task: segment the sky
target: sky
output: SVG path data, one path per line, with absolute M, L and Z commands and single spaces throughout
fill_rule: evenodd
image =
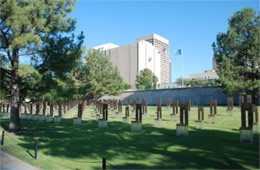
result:
M 70 16 L 75 17 L 77 21 L 75 33 L 79 33 L 83 30 L 85 37 L 85 46 L 89 48 L 109 42 L 114 43 L 120 46 L 130 44 L 135 42 L 136 38 L 142 36 L 154 33 L 158 34 L 169 40 L 170 59 L 172 63 L 172 81 L 181 76 L 181 57 L 173 54 L 178 49 L 183 49 L 183 76 L 188 78 L 190 74 L 202 72 L 208 69 L 212 69 L 212 59 L 213 55 L 212 44 L 216 39 L 218 32 L 226 32 L 228 28 L 228 19 L 236 12 L 246 7 L 252 8 L 256 11 L 259 11 L 259 1 L 253 0 L 200 0 L 139 0 L 78 0 L 74 9 Z

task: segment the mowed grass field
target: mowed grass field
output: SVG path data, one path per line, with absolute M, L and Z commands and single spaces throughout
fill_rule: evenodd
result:
M 139 133 L 132 133 L 130 124 L 122 123 L 122 119 L 116 119 L 110 114 L 108 120 L 108 128 L 104 129 L 99 129 L 98 124 L 92 108 L 87 108 L 83 115 L 82 125 L 72 126 L 73 119 L 76 115 L 76 110 L 64 116 L 61 123 L 50 123 L 28 120 L 21 120 L 22 131 L 16 134 L 6 132 L 4 146 L 0 146 L 1 149 L 31 164 L 44 169 L 101 169 L 102 165 L 102 157 L 107 158 L 107 169 L 213 169 L 259 169 L 259 134 L 254 134 L 254 144 L 240 143 L 239 138 L 239 129 L 241 125 L 241 115 L 239 107 L 235 107 L 233 111 L 233 116 L 226 115 L 226 107 L 218 107 L 217 124 L 208 124 L 209 107 L 204 107 L 205 130 L 196 130 L 196 121 L 198 116 L 196 107 L 191 107 L 191 115 L 189 119 L 189 135 L 186 137 L 176 137 L 176 124 L 180 122 L 170 122 L 170 111 L 163 107 L 163 123 L 161 127 L 155 127 L 154 124 L 156 106 L 148 106 L 148 119 L 143 121 L 143 130 Z M 7 130 L 9 119 L 8 117 L 1 117 L 1 130 Z M 34 140 L 39 139 L 39 144 L 38 159 L 34 160 Z M 134 120 L 133 116 L 130 117 Z

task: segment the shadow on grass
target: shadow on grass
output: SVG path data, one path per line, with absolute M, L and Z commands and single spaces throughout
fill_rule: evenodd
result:
M 108 129 L 98 129 L 96 120 L 82 121 L 83 125 L 75 126 L 72 125 L 72 119 L 63 119 L 60 124 L 23 120 L 21 121 L 23 129 L 16 134 L 24 142 L 18 144 L 26 150 L 31 150 L 34 146 L 33 144 L 36 137 L 39 141 L 39 150 L 42 149 L 44 154 L 58 157 L 64 157 L 64 159 L 73 159 L 77 158 L 86 159 L 94 159 L 99 160 L 103 157 L 107 158 L 109 168 L 120 169 L 176 169 L 193 168 L 200 169 L 205 168 L 230 169 L 259 168 L 259 135 L 255 136 L 255 144 L 239 144 L 239 133 L 216 130 L 197 130 L 191 127 L 189 129 L 189 136 L 185 137 L 176 137 L 175 125 L 172 129 L 160 128 L 147 124 L 143 124 L 143 131 L 140 133 L 130 133 L 130 124 L 125 124 L 118 122 L 108 122 Z M 2 127 L 8 129 L 7 119 L 2 119 Z
M 25 151 L 33 158 L 35 159 L 35 157 L 29 150 Z

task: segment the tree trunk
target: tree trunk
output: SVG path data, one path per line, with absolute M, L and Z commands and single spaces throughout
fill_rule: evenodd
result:
M 53 116 L 53 112 L 54 112 L 53 108 L 53 104 L 51 102 L 50 107 L 50 116 L 54 117 Z
M 70 108 L 70 102 L 68 100 L 67 105 L 67 112 Z
M 78 118 L 80 118 L 81 120 L 82 116 L 82 112 L 83 106 L 80 102 L 78 105 Z
M 27 105 L 28 104 L 24 103 L 24 113 L 27 114 Z
M 62 114 L 62 106 L 60 102 L 58 102 L 58 116 L 60 116 L 61 118 Z
M 44 100 L 43 105 L 43 112 L 42 113 L 44 117 L 46 114 L 46 102 Z
M 19 119 L 21 115 L 22 110 L 21 112 L 21 106 L 19 102 L 19 108 L 18 106 L 19 114 Z
M 83 113 L 84 112 L 86 103 L 84 99 L 83 99 L 81 103 L 82 103 L 82 115 Z
M 259 99 L 260 101 L 259 97 L 260 93 L 258 89 L 254 89 L 251 93 L 252 99 L 252 104 L 259 105 L 260 103 L 260 102 Z
M 15 132 L 20 130 L 20 125 L 19 108 L 19 93 L 20 91 L 18 81 L 19 83 L 19 79 L 18 72 L 19 62 L 18 53 L 16 52 L 14 52 L 13 56 L 13 60 L 11 61 L 12 69 L 11 73 L 12 77 L 11 84 L 11 110 L 9 126 L 9 131 L 11 131 Z
M 9 113 L 9 104 L 7 104 L 7 110 L 6 108 L 7 111 L 5 112 Z
M 33 103 L 30 103 L 30 114 L 33 114 Z
M 66 111 L 66 102 L 64 102 L 63 105 L 63 110 L 65 111 L 63 111 L 65 115 Z
M 34 114 L 39 115 L 40 108 L 40 104 L 38 103 L 36 103 L 36 113 Z

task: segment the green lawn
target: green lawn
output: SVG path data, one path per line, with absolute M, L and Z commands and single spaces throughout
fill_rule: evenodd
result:
M 234 107 L 233 116 L 228 116 L 226 112 L 226 107 L 218 107 L 218 111 L 217 124 L 211 125 L 207 123 L 209 108 L 205 108 L 205 130 L 197 130 L 195 122 L 197 118 L 197 107 L 192 107 L 189 123 L 189 135 L 186 137 L 176 137 L 176 123 L 170 121 L 170 112 L 163 108 L 163 124 L 160 128 L 154 126 L 155 111 L 156 107 L 148 107 L 148 119 L 143 121 L 143 131 L 140 133 L 132 133 L 130 125 L 122 123 L 122 120 L 117 120 L 109 115 L 108 129 L 99 129 L 94 116 L 90 116 L 93 110 L 88 107 L 84 113 L 83 124 L 78 126 L 72 126 L 72 118 L 76 115 L 75 111 L 65 117 L 60 124 L 50 123 L 28 120 L 22 120 L 21 123 L 23 130 L 16 134 L 6 132 L 5 141 L 5 145 L 0 148 L 31 164 L 44 169 L 100 169 L 102 156 L 108 160 L 107 169 L 185 169 L 189 168 L 198 169 L 206 168 L 213 169 L 254 169 L 259 168 L 259 135 L 254 135 L 254 144 L 240 144 L 239 139 L 240 115 L 240 108 Z M 39 145 L 38 160 L 33 159 L 34 149 L 34 139 L 39 139 Z M 1 128 L 6 130 L 8 126 L 8 117 L 1 117 Z

